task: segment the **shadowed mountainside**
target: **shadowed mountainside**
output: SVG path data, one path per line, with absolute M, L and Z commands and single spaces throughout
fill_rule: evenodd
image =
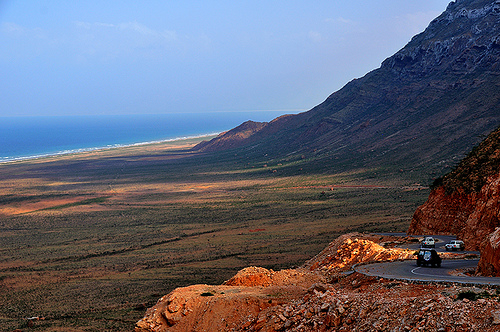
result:
M 500 86 L 500 2 L 480 0 L 463 0 L 450 3 L 446 11 L 432 22 L 424 32 L 414 37 L 403 49 L 384 61 L 380 67 L 361 78 L 353 80 L 308 112 L 278 118 L 268 123 L 248 123 L 242 126 L 244 135 L 236 128 L 210 141 L 198 145 L 195 149 L 205 151 L 219 151 L 231 149 L 263 161 L 285 159 L 290 160 L 298 156 L 314 156 L 316 161 L 321 161 L 325 169 L 375 166 L 404 167 L 414 170 L 423 168 L 440 174 L 459 159 L 500 123 L 500 114 L 498 110 Z

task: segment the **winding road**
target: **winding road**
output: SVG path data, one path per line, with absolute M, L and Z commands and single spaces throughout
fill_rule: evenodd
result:
M 408 281 L 429 282 L 445 282 L 465 284 L 486 285 L 500 285 L 500 277 L 495 278 L 489 277 L 472 277 L 456 272 L 462 270 L 475 269 L 477 266 L 479 259 L 463 259 L 449 260 L 443 259 L 441 267 L 417 267 L 415 260 L 375 263 L 357 266 L 353 270 L 366 275 L 398 280 Z M 440 240 L 436 245 L 436 251 L 444 251 L 443 245 L 455 237 L 434 236 Z M 411 244 L 405 247 L 412 249 L 418 249 L 419 244 Z M 478 252 L 466 252 L 469 253 L 474 253 L 478 254 Z

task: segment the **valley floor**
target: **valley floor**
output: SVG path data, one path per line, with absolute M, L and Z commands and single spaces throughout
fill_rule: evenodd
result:
M 93 152 L 0 165 L 0 325 L 4 330 L 73 331 L 132 331 L 135 324 L 160 297 L 178 287 L 194 284 L 220 284 L 244 267 L 259 266 L 277 270 L 296 267 L 316 254 L 338 235 L 353 231 L 405 231 L 416 207 L 424 202 L 428 194 L 427 189 L 402 178 L 387 176 L 381 179 L 373 176 L 379 170 L 362 169 L 347 173 L 318 173 L 307 160 L 264 164 L 256 162 L 217 158 L 209 155 L 192 153 L 188 148 L 197 142 L 192 141 L 179 145 L 159 144 Z

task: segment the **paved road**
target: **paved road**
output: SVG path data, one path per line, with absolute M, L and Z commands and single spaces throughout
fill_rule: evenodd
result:
M 445 252 L 446 250 L 444 245 L 452 240 L 456 240 L 456 236 L 440 235 L 428 235 L 433 237 L 436 241 L 435 246 L 436 251 L 441 252 Z M 419 242 L 414 242 L 416 243 L 411 243 L 398 246 L 399 247 L 417 250 L 421 247 Z M 457 252 L 464 253 L 476 254 L 479 255 L 479 251 L 459 251 Z M 417 238 L 423 238 L 423 236 L 414 236 Z
M 472 259 L 450 260 L 443 259 L 441 267 L 416 267 L 416 260 L 391 262 L 375 263 L 356 267 L 354 271 L 367 275 L 399 280 L 437 282 L 450 282 L 467 284 L 500 285 L 500 278 L 480 277 L 471 277 L 464 275 L 455 275 L 458 269 L 476 269 L 479 259 Z M 436 251 L 441 252 L 445 251 L 444 244 L 456 239 L 456 236 L 436 235 L 427 235 L 433 237 L 436 241 Z M 420 248 L 420 243 L 416 242 L 399 246 L 399 247 L 417 250 Z M 464 251 L 460 253 L 481 254 L 477 251 Z M 387 233 L 387 235 L 397 235 L 404 236 L 404 233 L 399 234 Z M 420 238 L 424 236 L 414 236 Z
M 451 282 L 467 284 L 500 285 L 500 278 L 478 277 L 471 277 L 464 275 L 451 275 L 450 273 L 456 269 L 471 268 L 477 267 L 478 259 L 473 259 L 469 260 L 443 260 L 441 268 L 423 267 L 416 267 L 416 260 L 406 261 L 376 263 L 357 266 L 354 271 L 367 275 L 399 280 L 437 282 Z

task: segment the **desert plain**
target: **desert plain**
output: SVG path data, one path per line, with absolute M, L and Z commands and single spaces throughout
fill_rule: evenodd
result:
M 340 234 L 351 232 L 405 232 L 415 209 L 426 200 L 429 190 L 404 174 L 392 170 L 359 168 L 348 172 L 331 170 L 308 156 L 262 162 L 232 153 L 209 154 L 190 150 L 200 139 L 117 148 L 0 164 L 0 331 L 132 331 L 136 323 L 159 298 L 178 287 L 194 284 L 220 284 L 245 267 L 258 266 L 276 270 L 298 266 L 318 253 Z

